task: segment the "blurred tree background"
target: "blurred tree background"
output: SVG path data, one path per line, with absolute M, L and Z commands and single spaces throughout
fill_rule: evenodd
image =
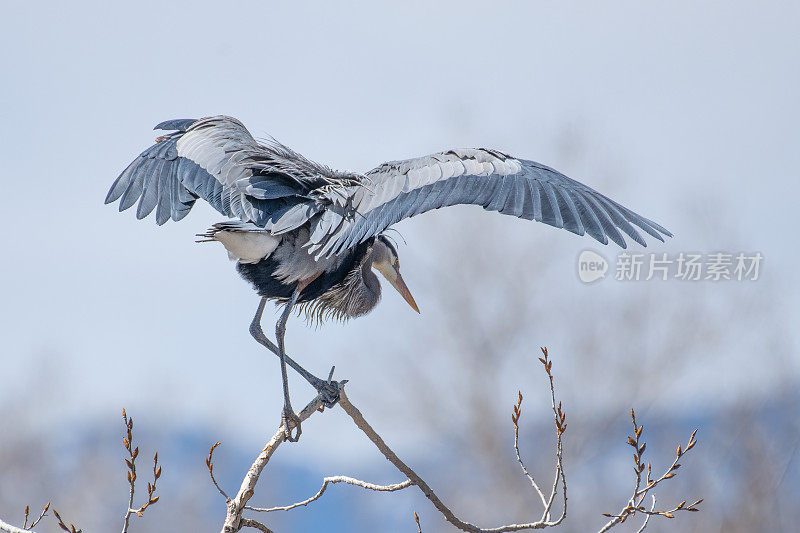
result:
M 9 2 L 3 35 L 5 85 L 0 91 L 0 151 L 7 188 L 0 202 L 7 224 L 0 238 L 3 297 L 0 402 L 0 518 L 18 524 L 27 503 L 34 508 L 51 500 L 56 509 L 87 532 L 119 527 L 127 497 L 120 435 L 122 406 L 136 419 L 137 441 L 146 457 L 159 450 L 161 499 L 131 531 L 216 531 L 224 518 L 224 503 L 208 480 L 203 458 L 218 439 L 215 471 L 221 484 L 232 492 L 280 418 L 279 366 L 246 333 L 258 300 L 217 247 L 194 245 L 192 236 L 220 218 L 204 205 L 181 223 L 157 227 L 101 205 L 107 188 L 122 168 L 153 139 L 148 129 L 163 119 L 224 113 L 238 116 L 257 136 L 273 135 L 302 153 L 334 167 L 365 170 L 379 163 L 456 146 L 489 146 L 551 165 L 666 226 L 676 238 L 637 252 L 763 252 L 765 259 L 759 281 L 616 281 L 581 284 L 576 271 L 579 251 L 592 248 L 612 263 L 618 251 L 543 225 L 459 206 L 399 224 L 403 273 L 423 312 L 418 316 L 390 291 L 373 314 L 348 324 L 309 329 L 292 319 L 287 337 L 288 352 L 319 375 L 336 363 L 338 377 L 351 379 L 347 392 L 386 439 L 465 518 L 486 526 L 536 517 L 537 500 L 514 463 L 510 414 L 519 388 L 525 395 L 520 445 L 532 473 L 549 480 L 554 459 L 547 384 L 537 361 L 539 345 L 549 347 L 559 394 L 569 418 L 565 454 L 570 509 L 563 531 L 596 529 L 628 499 L 633 478 L 627 444 L 630 407 L 636 409 L 654 466 L 670 462 L 676 445 L 698 426 L 698 443 L 678 475 L 658 493 L 660 503 L 705 497 L 701 512 L 650 522 L 652 531 L 790 531 L 800 520 L 800 368 L 794 219 L 798 189 L 798 7 L 792 3 L 757 6 L 742 2 L 658 5 L 624 1 L 601 5 L 443 3 L 347 8 L 315 3 L 299 8 L 247 2 L 231 7 L 199 1 L 181 6 L 150 3 L 133 9 L 108 5 L 52 6 Z M 312 495 L 325 475 L 346 474 L 381 483 L 401 481 L 336 408 L 307 422 L 300 444 L 283 448 L 264 475 L 253 505 L 282 505 Z M 426 533 L 452 530 L 415 489 L 385 495 L 337 485 L 311 506 L 265 519 L 277 531 L 413 531 L 415 509 Z M 293 402 L 299 406 L 312 397 L 308 387 L 292 377 Z M 264 386 L 257 397 L 242 397 L 239 384 L 257 378 Z M 241 418 L 229 416 L 234 403 L 245 411 Z

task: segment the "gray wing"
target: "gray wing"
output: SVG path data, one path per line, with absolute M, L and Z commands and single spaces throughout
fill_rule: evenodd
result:
M 180 119 L 163 122 L 154 129 L 177 130 L 161 137 L 126 168 L 113 184 L 106 198 L 106 204 L 120 199 L 119 211 L 130 208 L 138 201 L 137 218 L 141 219 L 156 211 L 156 222 L 161 225 L 171 218 L 176 221 L 186 216 L 198 198 L 204 199 L 222 214 L 270 229 L 277 224 L 284 232 L 304 223 L 321 209 L 307 196 L 309 192 L 322 184 L 337 183 L 338 174 L 324 166 L 314 163 L 276 142 L 269 145 L 259 144 L 238 120 L 223 115 L 198 120 Z
M 635 213 L 596 191 L 542 164 L 514 158 L 500 152 L 483 149 L 465 149 L 445 152 L 415 159 L 386 163 L 368 173 L 363 185 L 333 188 L 317 201 L 326 207 L 313 224 L 310 249 L 316 256 L 329 256 L 380 233 L 396 222 L 433 209 L 460 204 L 482 205 L 485 209 L 531 220 L 535 220 L 582 235 L 587 234 L 605 245 L 610 239 L 625 249 L 626 245 L 623 233 L 642 245 L 647 246 L 637 228 L 663 242 L 662 235 L 673 236 L 670 232 L 656 223 Z

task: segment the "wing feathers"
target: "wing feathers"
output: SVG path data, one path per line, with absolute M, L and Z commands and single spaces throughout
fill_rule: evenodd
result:
M 137 218 L 143 218 L 155 211 L 157 224 L 163 224 L 170 218 L 177 221 L 185 216 L 198 198 L 203 198 L 222 214 L 264 226 L 273 224 L 291 208 L 296 205 L 316 206 L 316 201 L 308 193 L 322 186 L 343 186 L 358 182 L 358 176 L 334 172 L 305 158 L 276 142 L 267 145 L 259 144 L 239 121 L 230 117 L 216 116 L 198 120 L 179 119 L 162 122 L 155 128 L 174 131 L 161 137 L 126 168 L 113 184 L 106 198 L 106 204 L 120 199 L 120 210 L 128 209 L 138 201 Z M 291 217 L 281 221 L 281 231 L 297 227 L 319 212 L 319 207 L 294 210 Z M 402 187 L 392 183 L 393 188 Z
M 576 234 L 581 236 L 585 234 L 585 229 L 578 212 L 577 208 L 568 193 L 561 187 L 557 187 L 556 190 L 559 196 L 562 215 L 564 222 L 564 228 Z
M 169 164 L 167 168 L 159 172 L 163 172 L 163 178 L 159 175 L 158 186 L 158 202 L 156 208 L 156 222 L 158 225 L 162 225 L 171 218 L 172 209 L 172 205 L 170 189 L 170 185 L 172 170 L 177 165 Z
M 143 190 L 143 183 L 145 178 L 151 170 L 152 160 L 148 159 L 143 159 L 134 171 L 127 188 L 123 194 L 120 201 L 119 210 L 123 211 L 134 205 L 141 195 Z
M 599 218 L 586 201 L 578 191 L 567 191 L 577 208 L 586 232 L 597 241 L 604 244 L 608 244 L 608 239 L 604 231 L 604 227 Z
M 610 239 L 622 247 L 626 246 L 622 232 L 640 244 L 647 245 L 636 227 L 660 240 L 671 234 L 661 226 L 612 201 L 596 191 L 546 166 L 535 162 L 515 159 L 499 152 L 482 150 L 453 150 L 422 158 L 384 164 L 367 174 L 371 185 L 356 185 L 339 188 L 319 200 L 325 211 L 313 224 L 309 249 L 318 256 L 328 256 L 342 249 L 354 246 L 371 236 L 376 235 L 398 221 L 433 209 L 460 204 L 482 205 L 487 210 L 538 221 L 582 235 L 586 234 L 606 245 Z M 328 216 L 335 204 L 337 210 L 350 209 L 349 215 L 338 212 L 335 225 Z M 340 200 L 342 196 L 352 199 L 349 204 Z
M 587 234 L 605 245 L 609 239 L 623 247 L 627 246 L 623 234 L 641 245 L 647 245 L 640 231 L 660 240 L 672 234 L 657 223 L 639 215 L 586 186 L 536 162 L 517 159 L 497 151 L 482 149 L 456 149 L 416 159 L 386 163 L 368 173 L 365 180 L 358 175 L 339 173 L 311 161 L 280 144 L 259 144 L 238 120 L 223 115 L 198 120 L 178 119 L 160 123 L 155 129 L 171 130 L 126 167 L 110 188 L 105 203 L 118 201 L 121 212 L 137 203 L 136 216 L 142 219 L 154 211 L 157 224 L 184 218 L 199 197 L 204 199 L 221 213 L 255 225 L 277 236 L 311 222 L 309 252 L 324 257 L 360 243 L 400 220 L 434 209 L 457 204 L 479 205 L 489 210 L 545 223 L 581 235 Z
M 563 228 L 563 220 L 554 188 L 549 182 L 543 182 L 540 185 L 544 193 L 543 197 L 547 200 L 543 202 L 543 212 L 547 216 L 541 221 L 558 228 Z M 546 203 L 548 209 L 544 209 Z
M 155 160 L 148 166 L 148 172 L 143 176 L 142 187 L 143 191 L 141 195 L 136 214 L 137 218 L 141 219 L 149 215 L 156 206 L 158 199 L 158 187 L 160 179 L 160 174 L 167 163 L 165 160 Z

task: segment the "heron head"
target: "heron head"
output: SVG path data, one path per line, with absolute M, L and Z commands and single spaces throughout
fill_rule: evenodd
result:
M 397 251 L 393 244 L 384 235 L 380 235 L 376 238 L 372 253 L 372 267 L 382 274 L 386 279 L 401 295 L 412 308 L 419 313 L 419 309 L 414 299 L 404 281 L 400 273 L 399 262 Z

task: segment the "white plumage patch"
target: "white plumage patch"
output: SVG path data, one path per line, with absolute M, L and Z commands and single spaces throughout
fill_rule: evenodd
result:
M 200 235 L 210 240 L 221 242 L 226 249 L 231 260 L 237 260 L 242 263 L 256 263 L 269 256 L 277 247 L 282 238 L 274 236 L 269 232 L 249 223 L 230 222 L 216 224 L 204 234 Z
M 222 243 L 228 251 L 228 255 L 231 260 L 237 260 L 243 263 L 256 263 L 268 256 L 273 252 L 281 240 L 267 233 L 243 232 L 234 232 L 222 231 L 215 234 L 215 239 Z

